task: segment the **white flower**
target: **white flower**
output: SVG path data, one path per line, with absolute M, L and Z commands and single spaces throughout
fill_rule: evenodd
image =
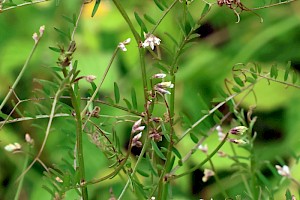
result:
M 161 40 L 152 34 L 148 34 L 150 33 L 146 34 L 145 33 L 145 38 L 146 38 L 144 42 L 142 43 L 142 47 L 145 48 L 149 46 L 150 46 L 151 49 L 154 50 L 154 46 L 156 46 L 160 45 Z
M 167 75 L 163 73 L 159 73 L 154 75 L 153 74 L 152 78 L 165 78 L 166 76 Z
M 155 90 L 162 94 L 169 94 L 169 95 L 172 93 L 167 90 L 157 87 L 155 87 Z
M 134 146 L 141 147 L 142 145 L 142 143 L 143 142 L 139 141 L 142 136 L 142 132 L 140 132 L 140 133 L 134 136 L 132 140 L 132 145 L 130 146 Z
M 204 169 L 204 176 L 202 177 L 202 181 L 204 182 L 208 182 L 206 181 L 211 177 L 215 175 L 214 171 L 213 171 L 209 169 Z
M 30 144 L 32 145 L 34 142 L 34 141 L 28 133 L 26 133 L 25 136 L 25 141 Z
M 208 148 L 207 144 L 203 145 L 202 144 L 197 148 L 200 150 L 204 153 L 207 153 L 208 149 Z
M 89 76 L 85 76 L 86 81 L 90 82 L 89 83 L 93 82 L 96 78 L 96 76 L 92 75 L 87 75 Z
M 242 139 L 229 139 L 229 143 L 230 142 L 241 145 L 245 144 L 249 143 L 248 142 Z
M 124 41 L 119 43 L 118 47 L 123 51 L 127 51 L 126 45 L 128 45 L 130 43 L 131 39 L 132 38 L 129 38 Z
M 34 33 L 32 36 L 32 37 L 35 42 L 35 44 L 38 42 L 39 38 L 37 34 L 38 33 Z
M 15 143 L 13 144 L 9 144 L 4 147 L 5 150 L 9 152 L 12 152 L 17 151 L 21 149 L 21 145 L 19 143 Z
M 45 29 L 45 25 L 42 25 L 39 30 L 40 36 L 41 38 L 43 34 Z
M 233 128 L 228 132 L 235 135 L 242 135 L 249 129 L 247 127 L 243 126 L 238 126 Z
M 277 170 L 278 174 L 284 177 L 290 177 L 291 176 L 289 167 L 287 165 L 283 165 L 283 167 L 279 166 L 280 165 L 275 165 L 275 166 Z
M 218 136 L 220 141 L 224 140 L 225 136 L 225 134 L 224 134 L 222 129 L 221 126 L 217 126 L 216 129 L 218 133 Z
M 157 84 L 156 86 L 160 88 L 173 88 L 174 86 L 175 85 L 170 82 L 172 81 L 167 81 L 169 82 L 162 82 Z
M 134 123 L 132 127 L 132 131 L 131 132 L 133 133 L 144 130 L 145 126 L 141 126 L 142 118 L 139 119 L 139 120 Z

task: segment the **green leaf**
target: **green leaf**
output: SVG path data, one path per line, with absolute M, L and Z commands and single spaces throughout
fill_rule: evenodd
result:
M 148 164 L 149 168 L 149 169 L 152 173 L 153 175 L 158 176 L 157 172 L 156 171 L 153 166 L 152 162 L 148 154 L 146 156 L 146 160 Z
M 273 65 L 272 65 L 270 73 L 270 76 L 275 78 L 276 79 L 278 75 L 278 69 L 276 64 L 275 64 Z
M 66 33 L 63 31 L 55 27 L 54 26 L 54 30 L 58 32 L 60 34 L 65 37 L 69 40 L 71 40 L 71 36 L 70 33 Z
M 119 88 L 116 82 L 114 82 L 114 92 L 115 100 L 116 104 L 118 104 L 120 100 L 120 95 Z
M 219 124 L 221 120 L 220 119 L 218 116 L 219 115 L 214 114 L 213 117 L 214 122 L 218 124 Z
M 222 97 L 215 97 L 217 98 L 213 98 L 211 102 L 213 103 L 217 103 L 224 102 L 226 98 Z
M 96 13 L 99 7 L 101 0 L 96 0 L 95 3 L 91 16 L 91 17 L 95 17 L 94 16 Z
M 242 81 L 240 77 L 236 76 L 233 77 L 233 78 L 236 83 L 240 86 L 243 87 L 244 86 L 244 82 Z
M 285 194 L 286 200 L 292 200 L 293 198 L 291 193 L 289 189 L 287 189 Z
M 182 158 L 182 157 L 179 151 L 174 147 L 172 147 L 172 150 L 175 155 L 180 159 Z
M 246 77 L 246 81 L 250 83 L 254 83 L 256 80 L 254 78 L 250 77 Z
M 154 63 L 153 66 L 161 70 L 165 73 L 168 73 L 168 69 L 161 63 Z
M 137 100 L 136 93 L 134 88 L 131 89 L 131 94 L 132 104 L 134 109 L 137 110 Z
M 127 99 L 123 98 L 123 99 L 126 104 L 128 109 L 131 110 L 132 109 L 132 105 L 130 103 Z
M 288 61 L 288 62 L 285 68 L 284 80 L 285 82 L 288 78 L 291 66 L 291 61 Z
M 205 16 L 208 12 L 210 9 L 210 4 L 206 4 L 202 11 L 201 16 L 201 18 L 205 17 Z
M 74 24 L 73 17 L 72 19 L 66 16 L 62 16 L 66 21 L 70 23 L 74 26 L 77 24 L 75 24 L 76 22 Z
M 61 50 L 58 48 L 53 47 L 49 47 L 49 49 L 55 52 L 59 52 L 60 54 Z
M 178 43 L 173 36 L 167 32 L 164 33 L 171 39 L 171 40 L 176 46 L 177 48 L 179 45 Z
M 188 22 L 191 27 L 194 27 L 195 26 L 195 22 L 192 16 L 188 10 L 186 10 L 187 12 L 186 13 Z
M 144 14 L 144 19 L 148 21 L 150 23 L 154 25 L 156 25 L 156 22 L 153 18 L 146 14 Z
M 162 152 L 160 150 L 156 143 L 156 141 L 155 143 L 152 139 L 151 142 L 152 146 L 154 150 L 154 151 L 161 159 L 166 160 L 166 158 Z
M 158 8 L 162 11 L 166 10 L 165 9 L 163 6 L 163 4 L 162 6 L 158 0 L 154 0 L 155 3 Z
M 54 190 L 49 188 L 48 186 L 44 185 L 42 185 L 42 188 L 46 190 L 49 194 L 51 194 L 52 197 L 55 198 L 55 191 Z
M 257 79 L 257 73 L 255 69 L 254 68 L 250 68 L 251 75 L 252 75 L 254 79 Z
M 197 144 L 199 140 L 197 136 L 192 132 L 191 131 L 190 136 L 191 140 L 196 144 Z
M 143 32 L 148 33 L 148 31 L 144 23 L 137 13 L 135 11 L 134 14 L 136 20 L 140 26 Z
M 241 92 L 241 89 L 237 86 L 233 86 L 232 89 L 234 92 L 239 93 Z
M 137 169 L 137 172 L 141 175 L 145 177 L 149 177 L 149 174 L 146 172 L 140 169 Z

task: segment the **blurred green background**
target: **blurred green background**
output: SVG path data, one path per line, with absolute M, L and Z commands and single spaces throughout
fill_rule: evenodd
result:
M 235 63 L 258 62 L 267 72 L 272 64 L 285 65 L 290 60 L 295 70 L 300 70 L 300 56 L 299 52 L 300 42 L 300 2 L 290 4 L 256 11 L 265 21 L 260 24 L 260 19 L 251 12 L 241 12 L 241 23 L 236 23 L 234 12 L 226 7 L 214 6 L 197 31 L 202 36 L 184 54 L 181 58 L 177 75 L 176 110 L 186 114 L 193 123 L 201 116 L 201 110 L 211 108 L 211 100 L 217 96 L 217 87 L 224 87 L 224 78 L 231 78 L 231 69 Z M 33 45 L 32 34 L 37 31 L 42 24 L 47 28 L 30 64 L 16 90 L 20 99 L 32 98 L 34 88 L 40 86 L 32 79 L 52 79 L 51 74 L 47 68 L 56 66 L 58 54 L 50 50 L 49 46 L 55 47 L 59 44 L 66 44 L 66 40 L 55 31 L 54 26 L 63 30 L 71 29 L 71 25 L 64 20 L 63 16 L 71 17 L 79 12 L 79 3 L 64 0 L 57 7 L 54 1 L 11 10 L 0 14 L 0 81 L 0 101 L 2 101 L 26 60 Z M 258 135 L 255 149 L 260 160 L 273 160 L 278 157 L 291 162 L 292 153 L 299 155 L 300 106 L 298 90 L 262 80 L 255 88 L 257 103 L 251 95 L 241 103 L 246 110 L 252 105 L 256 105 L 255 114 L 258 118 L 255 128 Z M 112 2 L 103 0 L 95 17 L 91 18 L 93 3 L 86 4 L 75 38 L 78 46 L 73 58 L 78 61 L 82 75 L 95 75 L 100 78 L 116 46 L 120 42 L 129 37 L 133 38 L 131 32 Z M 135 86 L 138 96 L 142 97 L 142 92 L 137 44 L 133 41 L 128 47 L 128 51 L 118 54 L 102 90 L 103 94 L 113 97 L 113 82 L 117 82 L 124 97 L 130 96 L 130 89 Z M 23 160 L 23 155 L 16 155 L 0 150 L 0 199 L 12 199 L 16 186 L 13 181 L 20 173 Z M 190 199 L 209 198 L 214 195 L 214 184 L 201 185 L 201 178 L 203 174 L 199 172 L 174 182 L 175 199 Z M 59 163 L 66 152 L 61 146 L 64 140 L 69 139 L 72 126 L 63 119 L 56 119 L 55 124 L 56 129 L 51 135 L 41 158 L 47 164 Z M 23 143 L 25 133 L 29 132 L 36 141 L 36 146 L 39 146 L 44 134 L 30 122 L 9 124 L 0 130 L 0 145 L 1 149 L 10 142 Z M 27 174 L 21 196 L 23 200 L 49 199 L 50 195 L 40 186 L 45 180 L 42 176 L 43 168 L 36 163 L 31 171 Z M 85 148 L 88 177 L 101 176 L 106 174 L 107 161 L 98 149 L 85 138 Z M 166 17 L 155 33 L 162 40 L 162 44 L 171 45 L 171 40 L 163 33 L 167 32 L 179 40 L 180 32 L 177 24 L 181 8 L 179 4 Z M 122 2 L 138 30 L 133 14 L 134 10 L 142 16 L 145 12 L 157 21 L 162 13 L 151 0 L 143 1 L 130 0 Z M 106 199 L 110 197 L 109 189 L 113 188 L 114 193 L 118 196 L 125 182 L 117 178 L 89 187 L 91 199 Z M 195 0 L 189 7 L 194 19 L 200 18 L 204 2 Z M 232 163 L 216 159 L 216 167 L 224 174 L 231 172 L 230 166 Z M 124 148 L 130 131 L 130 125 L 118 127 Z M 160 71 L 152 65 L 151 55 L 149 54 L 146 65 L 149 76 Z M 252 2 L 242 2 L 249 8 L 263 5 L 260 1 Z M 118 115 L 119 111 L 104 108 L 102 114 Z M 237 179 L 224 175 L 232 187 L 238 183 Z M 179 147 L 184 152 L 189 151 L 190 143 L 186 142 Z M 295 166 L 292 173 L 295 178 L 300 178 L 300 170 Z M 216 137 L 211 137 L 208 142 L 209 146 L 217 145 Z M 198 163 L 202 155 L 194 156 L 189 164 Z M 284 189 L 276 194 L 278 199 L 284 198 Z M 13 107 L 7 106 L 2 111 L 8 114 Z M 71 192 L 66 199 L 76 199 Z M 45 127 L 46 121 L 40 120 L 40 125 Z M 242 192 L 231 190 L 233 196 Z M 83 92 L 89 84 L 82 84 Z M 139 104 L 141 110 L 143 106 L 140 99 Z M 150 31 L 153 25 L 147 24 Z M 21 108 L 27 108 L 26 104 Z

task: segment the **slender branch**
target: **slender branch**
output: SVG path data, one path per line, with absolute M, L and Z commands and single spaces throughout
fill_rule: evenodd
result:
M 42 153 L 49 135 L 52 124 L 54 117 L 55 111 L 58 101 L 60 95 L 63 90 L 64 86 L 64 83 L 63 83 L 56 93 L 52 104 L 51 109 L 50 115 L 47 127 L 43 141 L 38 153 L 34 159 L 28 167 L 24 170 L 16 181 L 20 181 L 23 176 L 29 171 L 34 164 L 39 158 L 41 154 Z
M 248 10 L 258 10 L 272 7 L 281 5 L 286 4 L 288 4 L 292 2 L 297 1 L 298 0 L 289 0 L 281 2 L 280 2 L 264 6 L 255 8 L 251 8 Z
M 106 69 L 99 84 L 95 90 L 91 97 L 88 101 L 86 106 L 85 107 L 81 112 L 81 117 L 85 117 L 84 116 L 88 108 L 94 100 L 104 81 L 114 60 L 116 56 L 119 49 L 118 47 L 117 47 L 114 52 L 107 67 L 106 68 Z
M 24 74 L 33 55 L 41 38 L 40 36 L 35 43 L 29 55 L 22 68 L 15 81 L 11 87 L 9 91 L 6 96 L 2 102 L 0 106 L 0 113 L 2 109 L 8 100 L 15 89 L 20 80 Z
M 13 9 L 22 7 L 35 4 L 46 2 L 51 0 L 35 0 L 37 1 L 27 2 L 13 6 L 7 8 L 1 9 L 0 8 L 0 13 Z
M 178 1 L 179 0 L 174 0 L 176 1 L 172 1 L 174 2 L 165 10 L 163 14 L 155 25 L 151 32 L 149 33 L 153 34 L 162 21 L 170 11 L 176 4 Z

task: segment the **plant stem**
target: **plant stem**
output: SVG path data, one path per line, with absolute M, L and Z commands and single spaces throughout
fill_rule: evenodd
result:
M 149 140 L 151 139 L 147 136 L 145 140 L 145 142 L 142 149 L 138 159 L 132 172 L 130 175 L 131 177 L 134 176 L 137 170 L 137 168 L 143 157 L 147 150 L 151 140 Z M 121 193 L 118 199 L 119 200 L 121 200 L 129 186 L 130 182 L 130 180 L 129 178 Z
M 104 81 L 107 75 L 114 60 L 116 56 L 119 49 L 118 47 L 117 47 L 114 52 L 105 71 L 99 84 L 89 100 L 84 108 L 81 112 L 81 117 L 84 117 L 87 110 L 90 105 L 94 100 Z
M 0 112 L 10 97 L 12 93 L 15 89 L 21 78 L 24 74 L 25 70 L 26 70 L 31 59 L 35 51 L 40 40 L 40 37 L 34 45 L 30 53 L 21 70 L 12 86 L 11 86 L 9 91 L 6 96 L 2 102 L 0 106 Z
M 24 177 L 23 175 L 20 179 L 16 193 L 14 200 L 19 200 L 20 193 L 23 185 Z M 25 171 L 26 170 L 29 158 L 29 154 L 26 154 L 25 157 L 24 165 L 23 166 L 22 171 Z
M 87 182 L 86 181 L 85 178 L 85 168 L 84 164 L 83 147 L 82 136 L 83 132 L 82 127 L 82 119 L 80 113 L 80 102 L 77 101 L 77 98 L 73 89 L 70 86 L 69 91 L 71 97 L 72 105 L 75 111 L 76 123 L 76 143 L 78 168 L 79 172 L 80 182 L 79 184 L 83 184 L 81 188 L 82 195 L 82 199 L 84 200 L 88 200 L 88 194 L 86 184 L 85 186 L 83 183 Z M 79 91 L 78 94 L 79 96 Z
M 2 13 L 2 12 L 17 8 L 22 7 L 29 5 L 38 4 L 36 3 L 41 3 L 46 2 L 51 0 L 36 0 L 38 1 L 27 2 L 13 6 L 7 8 L 1 9 L 0 8 L 0 13 Z

